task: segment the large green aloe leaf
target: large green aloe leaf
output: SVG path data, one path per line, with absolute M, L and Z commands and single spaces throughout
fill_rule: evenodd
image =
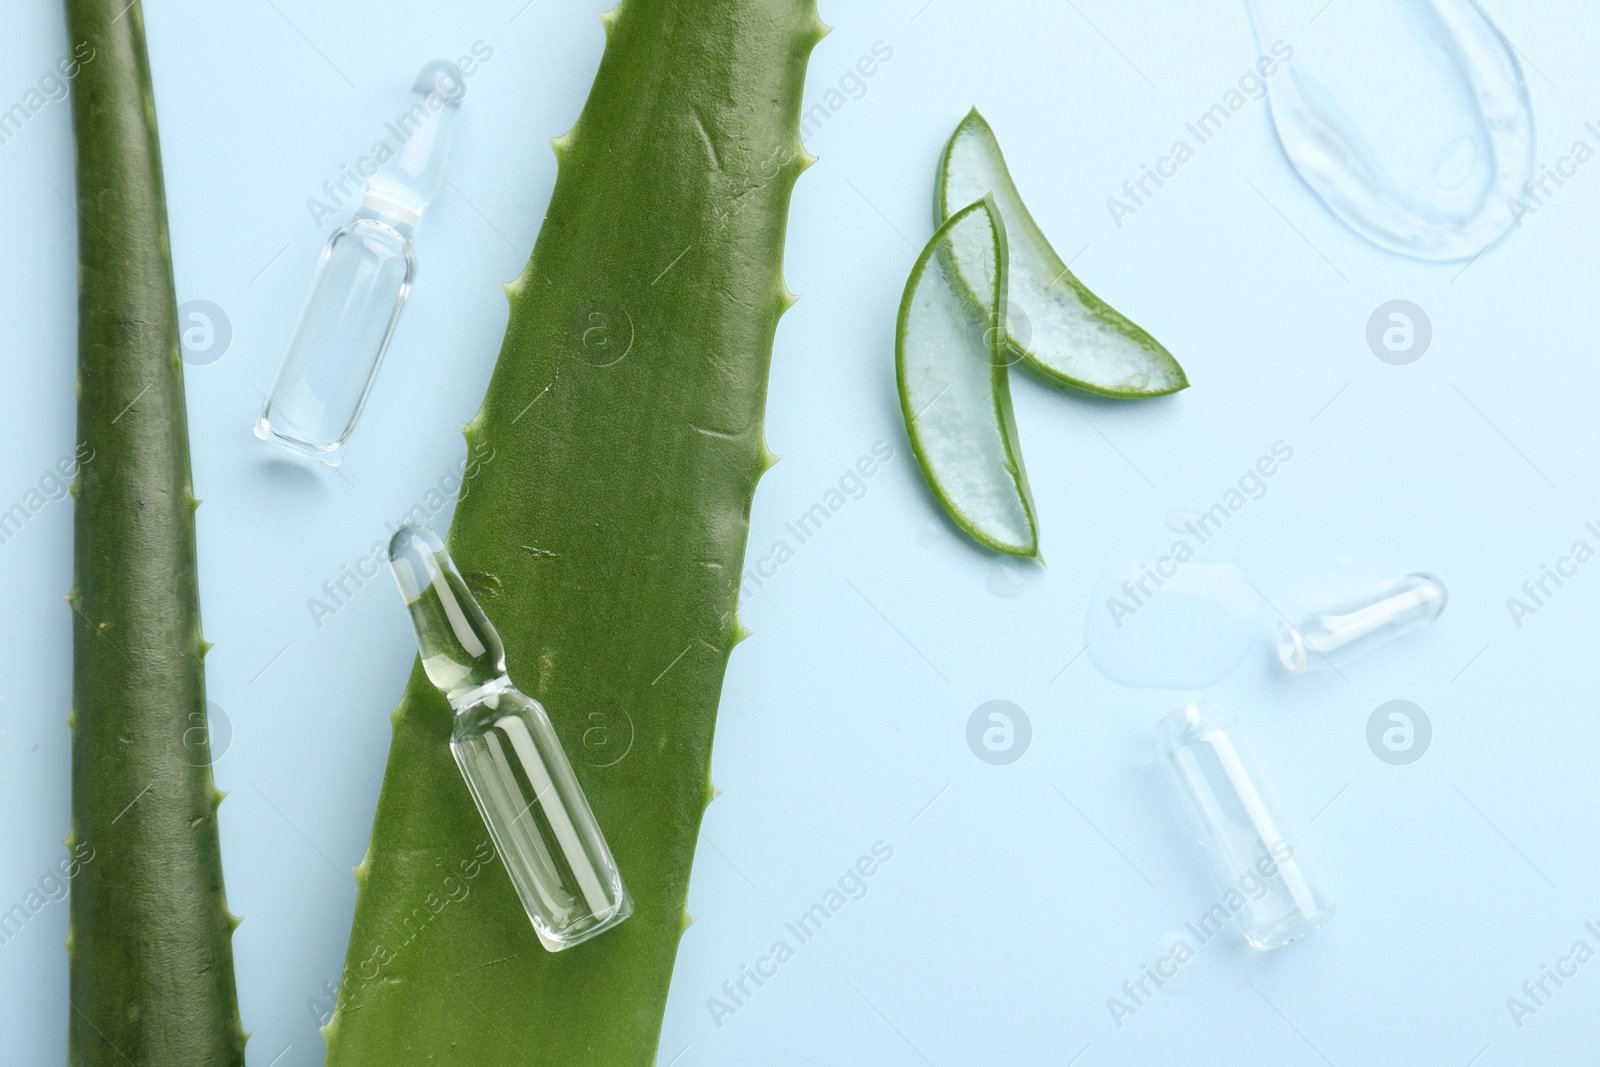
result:
M 780 265 L 791 188 L 808 161 L 797 132 L 806 57 L 824 32 L 812 0 L 628 0 L 604 18 L 608 44 L 589 98 L 574 129 L 555 143 L 560 165 L 551 205 L 527 269 L 511 287 L 508 333 L 482 409 L 466 432 L 472 455 L 491 456 L 468 482 L 450 534 L 451 550 L 506 642 L 511 677 L 550 710 L 637 904 L 634 916 L 611 933 L 558 955 L 542 950 L 504 873 L 481 846 L 486 834 L 447 748 L 451 713 L 418 668 L 399 709 L 369 851 L 358 872 L 360 893 L 336 1014 L 326 1032 L 330 1065 L 451 1063 L 631 1067 L 653 1060 L 677 943 L 688 920 L 683 907 L 700 819 L 710 794 L 709 755 L 726 659 L 742 633 L 734 611 L 755 481 L 771 462 L 761 426 L 776 321 L 791 301 Z
M 216 812 L 221 799 L 210 774 L 194 521 L 186 416 L 159 144 L 141 6 L 124 0 L 66 0 L 67 28 L 79 68 L 72 93 L 79 248 L 78 432 L 73 591 L 72 830 L 68 841 L 77 875 L 70 902 L 68 1060 L 76 1067 L 177 1064 L 240 1067 L 246 1059 L 235 990 L 231 937 L 235 922 L 225 904 Z

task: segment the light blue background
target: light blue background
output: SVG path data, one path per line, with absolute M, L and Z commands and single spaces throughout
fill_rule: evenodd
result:
M 795 190 L 785 273 L 802 300 L 778 328 L 766 433 L 782 462 L 762 480 L 752 516 L 752 561 L 881 439 L 897 457 L 749 600 L 725 688 L 713 769 L 721 794 L 707 812 L 661 1044 L 661 1065 L 966 1064 L 1564 1064 L 1594 1059 L 1600 963 L 1590 963 L 1519 1031 L 1505 1003 L 1600 919 L 1593 658 L 1600 563 L 1583 570 L 1519 630 L 1504 603 L 1600 518 L 1593 234 L 1600 231 L 1600 168 L 1582 170 L 1538 216 L 1469 270 L 1407 262 L 1361 242 L 1308 195 L 1277 151 L 1264 105 L 1251 105 L 1119 230 L 1104 203 L 1234 82 L 1256 53 L 1239 3 L 887 0 L 823 4 L 834 31 L 813 54 L 806 103 L 815 104 L 880 40 L 894 56 L 808 140 L 820 160 Z M 555 174 L 545 137 L 566 131 L 582 106 L 603 44 L 601 26 L 585 3 L 252 0 L 232 5 L 152 3 L 146 11 L 164 149 L 178 296 L 220 304 L 235 332 L 224 359 L 187 370 L 210 693 L 232 732 L 216 763 L 229 905 L 246 919 L 234 938 L 241 1005 L 255 1067 L 321 1063 L 313 1001 L 339 972 L 391 727 L 414 646 L 388 581 L 373 581 L 319 628 L 306 604 L 458 464 L 505 325 L 500 283 L 517 274 L 535 238 Z M 1448 580 L 1453 601 L 1438 625 L 1337 675 L 1288 680 L 1260 649 L 1204 696 L 1243 720 L 1341 905 L 1328 928 L 1283 952 L 1259 956 L 1228 937 L 1119 1030 L 1106 1004 L 1216 892 L 1155 769 L 1152 723 L 1196 692 L 1118 687 L 1079 659 L 1091 589 L 1105 568 L 1167 548 L 1169 511 L 1208 505 L 1278 439 L 1296 456 L 1200 556 L 1241 565 L 1275 606 L 1358 579 L 1427 567 Z M 1195 385 L 1179 398 L 1134 407 L 1061 395 L 1017 375 L 1017 411 L 1050 567 L 1012 569 L 966 543 L 940 516 L 907 450 L 892 385 L 893 317 L 910 263 L 928 235 L 932 169 L 944 137 L 972 103 L 984 108 L 1041 225 L 1083 279 L 1178 353 Z M 341 474 L 292 467 L 249 434 L 324 238 L 305 202 L 380 135 L 416 67 L 483 41 L 495 51 L 471 84 L 451 184 L 422 225 L 415 295 Z M 69 105 L 53 102 L 0 150 L 0 290 L 7 335 L 0 375 L 0 506 L 10 507 L 74 444 L 75 249 Z M 1 549 L 0 909 L 21 899 L 59 855 L 68 828 L 70 500 L 48 505 Z M 1524 55 L 1546 162 L 1557 157 L 1595 115 L 1600 14 L 1581 4 L 1495 3 L 1491 13 Z M 66 903 L 52 903 L 0 951 L 0 1026 L 9 1063 L 64 1060 Z M 706 1004 L 879 839 L 895 854 L 853 901 L 719 1029 Z M 10 106 L 68 49 L 56 4 L 13 5 L 0 46 L 0 106 Z M 1423 304 L 1436 328 L 1432 351 L 1408 368 L 1375 360 L 1363 337 L 1372 309 L 1398 296 Z M 1418 702 L 1433 720 L 1432 750 L 1406 768 L 1380 763 L 1364 740 L 1372 709 L 1396 697 Z M 1026 708 L 1035 736 L 1020 763 L 989 767 L 966 747 L 968 715 L 997 697 Z

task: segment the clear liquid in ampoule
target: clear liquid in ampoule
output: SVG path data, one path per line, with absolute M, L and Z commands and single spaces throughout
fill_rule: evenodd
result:
M 1292 674 L 1339 668 L 1376 647 L 1430 624 L 1443 612 L 1449 597 L 1443 582 L 1434 575 L 1418 571 L 1348 593 L 1313 602 L 1300 610 L 1293 620 L 1279 623 L 1276 645 L 1280 664 Z
M 516 689 L 505 672 L 504 649 L 496 631 L 465 585 L 441 542 L 428 528 L 411 523 L 395 533 L 390 545 L 390 565 L 411 615 L 425 672 L 456 712 L 449 746 L 540 942 L 551 951 L 561 951 L 610 929 L 631 915 L 632 903 L 606 841 L 543 706 Z
M 461 70 L 449 61 L 435 61 L 421 69 L 400 114 L 385 126 L 387 158 L 367 182 L 361 203 L 353 218 L 334 233 L 318 261 L 306 301 L 257 424 L 256 435 L 303 453 L 325 456 L 342 446 L 356 427 L 408 296 L 415 273 L 413 238 L 417 222 L 444 182 L 444 167 L 466 83 Z
M 608 848 L 546 714 L 537 703 L 513 690 L 457 714 L 451 741 L 452 752 L 544 947 L 557 951 L 597 935 L 628 916 L 632 905 Z
M 377 218 L 357 217 L 335 232 L 318 262 L 306 303 L 290 341 L 273 388 L 263 408 L 256 435 L 307 453 L 324 454 L 340 447 L 352 433 L 408 295 L 414 270 L 411 235 L 395 224 Z

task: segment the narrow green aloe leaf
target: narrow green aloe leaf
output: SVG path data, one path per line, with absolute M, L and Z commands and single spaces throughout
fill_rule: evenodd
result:
M 506 643 L 511 679 L 548 709 L 636 904 L 632 918 L 594 940 L 553 955 L 539 945 L 449 752 L 450 708 L 417 668 L 399 708 L 368 854 L 358 870 L 359 897 L 335 1016 L 326 1031 L 329 1064 L 341 1067 L 458 1063 L 481 1067 L 644 1067 L 653 1061 L 678 942 L 689 920 L 683 910 L 701 817 L 712 793 L 708 760 L 726 660 L 743 633 L 734 612 L 754 488 L 773 460 L 762 434 L 767 375 L 778 317 L 792 302 L 780 269 L 791 187 L 809 161 L 798 136 L 806 57 L 824 32 L 812 0 L 627 0 L 605 18 L 608 45 L 576 127 L 555 142 L 560 169 L 544 224 L 526 269 L 511 287 L 507 335 L 482 408 L 467 430 L 469 454 L 478 458 L 448 537 L 452 554 Z
M 1034 510 L 1018 441 L 1009 389 L 1007 349 L 1003 330 L 992 328 L 987 308 L 1006 306 L 1007 242 L 994 197 L 987 195 L 953 214 L 937 231 L 914 265 L 900 308 L 896 344 L 896 366 L 900 400 L 913 450 L 932 490 L 955 521 L 982 544 L 1013 555 L 1038 556 L 1038 542 Z
M 996 320 L 1005 322 L 1013 355 L 1051 380 L 1104 395 L 1129 398 L 1165 395 L 1187 388 L 1188 380 L 1177 360 L 1152 336 L 1095 295 L 1068 269 L 1037 226 L 1016 188 L 990 126 L 974 108 L 949 140 L 939 165 L 935 199 L 936 224 L 986 194 L 992 192 L 1010 237 L 1010 300 Z
M 220 796 L 210 775 L 192 496 L 185 407 L 158 138 L 140 4 L 120 0 L 66 0 L 69 39 L 82 61 L 72 93 L 80 264 L 78 418 L 80 468 L 76 482 L 73 610 L 72 829 L 67 845 L 81 866 L 70 900 L 69 1063 L 82 1066 L 243 1065 L 245 1039 L 237 1010 L 231 942 L 235 921 L 225 905 L 216 816 Z

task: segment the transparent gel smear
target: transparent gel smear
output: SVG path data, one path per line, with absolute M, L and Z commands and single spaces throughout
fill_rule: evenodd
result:
M 1415 572 L 1351 592 L 1312 602 L 1298 611 L 1293 622 L 1280 622 L 1277 635 L 1277 653 L 1282 666 L 1292 674 L 1339 668 L 1376 647 L 1430 624 L 1443 612 L 1449 597 L 1443 582 L 1429 573 Z
M 1265 631 L 1257 594 L 1242 569 L 1233 564 L 1188 562 L 1175 566 L 1170 556 L 1152 560 L 1126 560 L 1103 573 L 1096 585 L 1087 610 L 1084 639 L 1088 659 L 1103 676 L 1127 686 L 1194 689 L 1215 684 L 1234 672 L 1254 648 L 1258 650 Z
M 392 154 L 367 181 L 362 202 L 352 219 L 333 234 L 319 259 L 304 306 L 256 426 L 256 436 L 308 454 L 325 455 L 341 447 L 355 428 L 407 299 L 415 272 L 413 237 L 419 218 L 443 185 L 445 162 L 465 87 L 465 78 L 455 64 L 437 60 L 420 71 L 399 114 L 386 127 L 385 145 Z
M 551 951 L 561 951 L 608 930 L 630 916 L 633 906 L 608 846 L 543 706 L 517 690 L 506 674 L 503 645 L 488 618 L 475 601 L 439 539 L 428 528 L 411 523 L 397 531 L 390 543 L 390 566 L 413 619 L 425 672 L 456 712 L 449 746 L 540 942 Z
M 1267 56 L 1277 41 L 1293 48 L 1293 57 L 1267 80 L 1272 117 L 1285 155 L 1317 196 L 1351 229 L 1384 248 L 1423 260 L 1444 261 L 1473 257 L 1507 234 L 1516 222 L 1508 201 L 1522 196 L 1534 173 L 1534 127 L 1527 87 L 1514 50 L 1473 0 L 1271 0 L 1247 0 L 1260 53 Z
M 1235 720 L 1202 701 L 1189 704 L 1163 718 L 1156 728 L 1162 766 L 1216 875 L 1219 893 L 1214 904 L 1188 926 L 1208 941 L 1235 914 L 1249 944 L 1261 951 L 1281 947 L 1307 935 L 1332 917 L 1335 907 L 1308 860 L 1304 845 Z

